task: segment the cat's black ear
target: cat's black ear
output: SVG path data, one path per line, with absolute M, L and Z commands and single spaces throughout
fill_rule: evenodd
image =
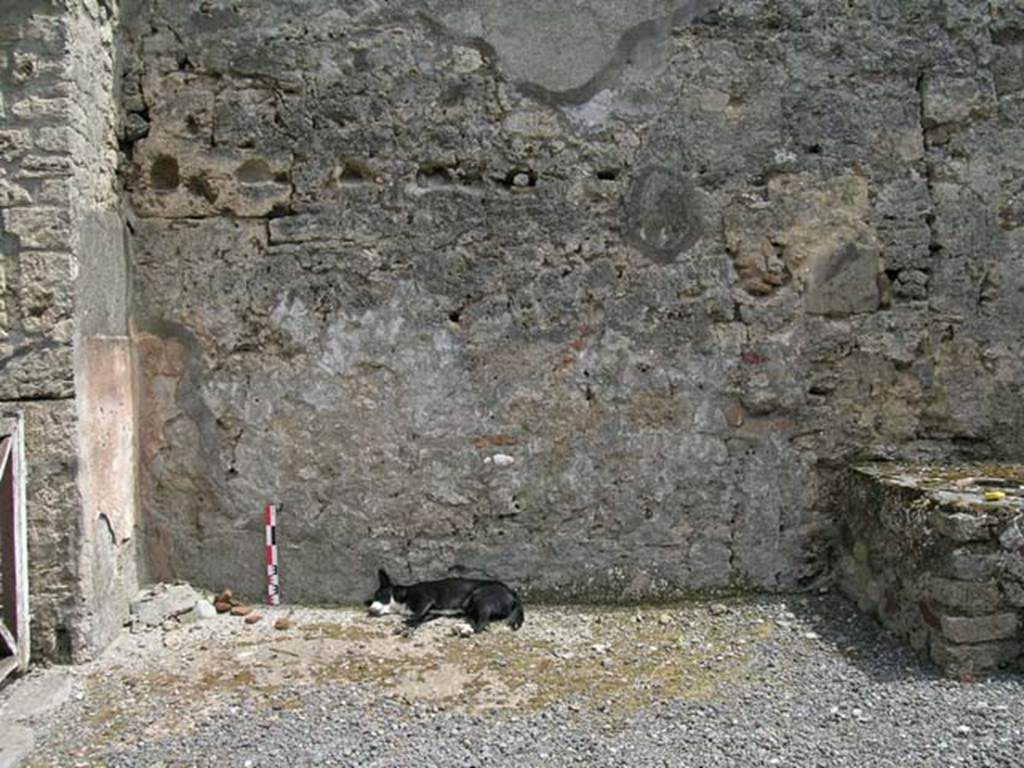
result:
M 379 569 L 378 573 L 379 583 L 380 587 L 388 587 L 391 583 L 390 578 L 384 569 Z

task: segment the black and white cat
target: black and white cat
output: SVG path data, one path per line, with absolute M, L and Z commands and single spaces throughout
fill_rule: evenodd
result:
M 523 606 L 517 594 L 501 581 L 460 578 L 449 578 L 406 585 L 395 584 L 381 568 L 378 573 L 379 585 L 372 598 L 365 602 L 371 614 L 379 616 L 403 610 L 409 614 L 406 623 L 412 628 L 439 616 L 461 616 L 466 618 L 475 633 L 483 631 L 492 620 L 505 620 L 513 630 L 519 629 L 524 621 Z

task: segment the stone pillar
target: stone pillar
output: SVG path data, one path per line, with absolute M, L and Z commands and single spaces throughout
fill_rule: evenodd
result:
M 25 413 L 28 484 L 30 603 L 34 654 L 60 660 L 81 660 L 94 654 L 113 638 L 127 614 L 127 597 L 136 587 L 133 531 L 135 512 L 134 415 L 131 354 L 126 318 L 127 275 L 123 228 L 116 183 L 117 147 L 114 95 L 116 3 L 91 0 L 12 0 L 0 19 L 0 332 L 0 406 Z

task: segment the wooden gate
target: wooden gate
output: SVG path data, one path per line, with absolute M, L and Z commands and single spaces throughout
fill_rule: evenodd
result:
M 22 419 L 20 415 L 4 414 L 0 419 L 0 682 L 14 671 L 26 671 L 29 660 L 29 633 L 27 557 L 25 498 L 25 473 Z

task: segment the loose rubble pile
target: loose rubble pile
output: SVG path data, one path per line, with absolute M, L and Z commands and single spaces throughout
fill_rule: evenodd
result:
M 133 633 L 159 627 L 167 632 L 199 620 L 209 620 L 224 615 L 241 618 L 246 625 L 256 625 L 264 619 L 263 614 L 244 601 L 239 599 L 229 587 L 214 595 L 205 595 L 188 584 L 179 582 L 174 584 L 158 584 L 141 591 L 131 603 L 131 621 L 129 625 Z M 291 625 L 288 616 L 278 616 L 271 624 L 276 629 L 287 629 Z

